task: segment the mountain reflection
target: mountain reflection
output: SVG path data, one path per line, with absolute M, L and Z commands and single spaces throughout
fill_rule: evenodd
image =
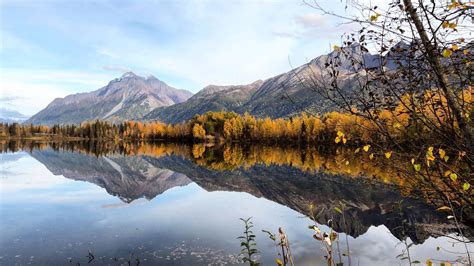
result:
M 413 189 L 409 186 L 399 187 L 404 181 L 391 173 L 396 173 L 394 166 L 378 165 L 351 158 L 350 152 L 342 150 L 330 151 L 314 148 L 301 149 L 293 147 L 280 147 L 256 146 L 244 147 L 237 145 L 218 147 L 199 145 L 192 146 L 173 144 L 130 143 L 118 145 L 111 143 L 81 143 L 77 142 L 55 143 L 15 142 L 17 143 L 3 143 L 3 151 L 28 150 L 32 156 L 46 166 L 53 174 L 76 180 L 86 181 L 102 187 L 109 193 L 128 203 L 139 198 L 151 199 L 171 188 L 185 185 L 194 182 L 207 191 L 228 191 L 245 192 L 286 206 L 304 215 L 310 215 L 309 205 L 314 205 L 319 215 L 317 221 L 323 225 L 332 219 L 335 230 L 346 233 L 354 237 L 364 234 L 370 226 L 385 225 L 395 237 L 402 239 L 408 236 L 416 243 L 421 243 L 430 236 L 437 236 L 456 231 L 455 227 L 447 221 L 445 214 L 435 211 L 433 206 L 413 196 Z M 349 223 L 344 226 L 341 216 L 334 211 L 341 203 L 345 203 L 344 215 Z
M 129 203 L 139 198 L 153 199 L 156 196 L 173 187 L 186 185 L 192 182 L 188 177 L 182 174 L 165 169 L 155 167 L 143 157 L 137 156 L 102 156 L 98 158 L 85 154 L 69 152 L 57 152 L 51 149 L 34 150 L 29 154 L 46 166 L 53 174 L 63 176 L 74 180 L 85 181 L 92 183 L 104 188 L 110 194 L 118 197 L 123 201 Z

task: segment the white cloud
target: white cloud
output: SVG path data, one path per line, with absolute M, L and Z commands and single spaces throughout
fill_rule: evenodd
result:
M 307 13 L 309 14 L 300 15 L 296 16 L 296 21 L 306 27 L 310 27 L 311 28 L 316 27 L 320 27 L 325 25 L 327 20 L 328 20 L 328 17 L 325 17 L 322 15 L 314 13 Z
M 115 35 L 116 41 L 107 43 L 105 50 L 111 55 L 128 55 L 118 59 L 117 64 L 143 68 L 153 72 L 159 78 L 161 73 L 190 80 L 198 86 L 183 88 L 195 91 L 209 84 L 238 84 L 249 83 L 259 79 L 265 79 L 289 70 L 288 58 L 297 47 L 297 41 L 291 38 L 281 38 L 290 35 L 291 30 L 296 27 L 292 19 L 295 10 L 290 8 L 281 8 L 289 6 L 298 8 L 298 4 L 287 5 L 282 3 L 271 4 L 265 3 L 260 3 L 240 5 L 236 9 L 234 4 L 223 6 L 205 2 L 190 2 L 177 8 L 175 23 L 180 25 L 167 24 L 166 28 L 185 27 L 185 31 L 176 36 L 165 36 L 179 39 L 170 45 L 166 42 L 145 42 L 139 38 L 132 38 L 125 33 Z M 120 29 L 111 29 L 106 32 L 120 32 Z M 275 19 L 278 15 L 289 19 Z
M 89 91 L 94 90 L 107 84 L 107 82 L 113 78 L 113 75 L 106 75 L 98 73 L 91 73 L 75 71 L 41 70 L 7 69 L 3 68 L 0 71 L 0 82 L 1 86 L 0 95 L 1 99 L 9 99 L 8 104 L 11 109 L 17 110 L 27 115 L 32 115 L 47 106 L 53 100 L 58 97 L 63 97 L 69 94 L 84 91 Z
M 108 57 L 116 57 L 116 55 L 112 53 L 108 50 L 104 48 L 100 48 L 96 50 L 98 51 L 97 52 L 100 54 L 104 55 Z
M 107 65 L 102 67 L 103 71 L 104 70 L 116 72 L 122 73 L 132 71 L 131 69 L 126 67 L 113 65 Z
M 26 115 L 32 115 L 38 111 L 43 108 L 48 104 L 55 98 L 59 97 L 63 97 L 68 94 L 56 87 L 31 83 L 29 83 L 14 81 L 10 82 L 6 81 L 7 82 L 1 82 L 3 88 L 1 93 L 7 97 L 11 97 L 14 95 L 24 95 L 20 98 L 16 98 L 14 101 L 10 101 L 10 105 L 13 110 L 20 110 Z

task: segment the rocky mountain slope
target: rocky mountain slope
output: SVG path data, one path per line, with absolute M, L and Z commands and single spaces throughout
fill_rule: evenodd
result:
M 209 111 L 236 111 L 242 109 L 243 105 L 247 103 L 251 97 L 262 84 L 263 82 L 259 80 L 247 85 L 223 86 L 209 85 L 200 91 L 185 102 L 174 105 L 173 106 L 157 108 L 145 116 L 145 120 L 158 120 L 172 123 L 176 123 L 189 120 L 196 114 L 202 114 Z
M 379 66 L 386 60 L 385 66 L 394 67 L 393 58 L 385 58 L 362 51 L 360 45 L 355 44 L 316 58 L 309 62 L 286 73 L 281 74 L 263 81 L 257 81 L 248 85 L 232 86 L 208 86 L 185 102 L 174 106 L 158 108 L 146 115 L 145 120 L 158 120 L 170 123 L 175 123 L 188 120 L 196 114 L 202 114 L 208 111 L 232 111 L 243 114 L 245 112 L 261 117 L 268 116 L 272 118 L 287 117 L 304 111 L 312 113 L 324 113 L 335 109 L 334 105 L 314 91 L 315 79 L 325 74 L 326 63 L 337 58 L 341 60 L 341 64 L 338 69 L 342 77 L 340 86 L 351 87 L 351 76 L 357 69 L 345 55 L 349 54 L 359 56 L 365 67 L 374 68 Z
M 51 125 L 55 124 L 78 123 L 98 119 L 113 121 L 113 122 L 132 119 L 140 119 L 154 109 L 163 106 L 168 106 L 186 101 L 193 94 L 185 90 L 179 90 L 169 86 L 165 83 L 152 76 L 146 78 L 138 76 L 131 72 L 127 72 L 119 78 L 110 81 L 108 85 L 95 91 L 86 93 L 80 93 L 56 99 L 52 102 L 44 109 L 25 122 L 27 123 Z

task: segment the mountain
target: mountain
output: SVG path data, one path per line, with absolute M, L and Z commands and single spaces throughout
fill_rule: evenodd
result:
M 355 43 L 349 46 L 341 48 L 326 55 L 322 55 L 305 64 L 290 71 L 262 81 L 256 81 L 248 85 L 228 86 L 207 86 L 187 101 L 173 106 L 157 108 L 144 117 L 145 120 L 158 120 L 170 123 L 175 123 L 189 120 L 196 114 L 202 114 L 209 111 L 233 111 L 242 114 L 246 112 L 259 117 L 268 116 L 272 118 L 286 117 L 303 112 L 322 113 L 335 110 L 337 106 L 314 91 L 315 78 L 325 74 L 326 63 L 337 58 L 341 63 L 339 67 L 341 81 L 340 86 L 351 88 L 351 75 L 363 66 L 354 66 L 348 58 L 348 54 L 357 57 L 358 61 L 364 62 L 364 67 L 375 68 L 381 65 L 384 59 L 377 55 L 373 55 L 362 50 L 359 44 Z
M 57 124 L 78 123 L 98 119 L 108 120 L 113 122 L 134 119 L 140 119 L 154 109 L 158 107 L 167 106 L 183 102 L 192 96 L 192 93 L 185 90 L 181 90 L 168 86 L 167 84 L 152 76 L 146 78 L 138 76 L 131 72 L 127 72 L 119 78 L 110 81 L 108 85 L 95 91 L 70 95 L 63 98 L 57 98 L 44 109 L 26 121 L 26 123 L 53 125 Z
M 336 103 L 316 92 L 315 88 L 321 89 L 330 81 L 328 64 L 333 63 L 338 73 L 338 85 L 348 99 L 353 94 L 360 93 L 359 84 L 366 79 L 360 77 L 367 76 L 368 71 L 377 76 L 383 68 L 385 74 L 391 75 L 393 82 L 406 82 L 402 79 L 398 80 L 399 69 L 413 61 L 424 55 L 418 50 L 416 43 L 408 44 L 402 41 L 390 47 L 384 55 L 372 54 L 357 43 L 353 43 L 347 46 L 336 49 L 330 53 L 319 56 L 305 64 L 289 71 L 262 81 L 257 81 L 248 85 L 232 86 L 208 86 L 187 101 L 177 105 L 158 108 L 144 117 L 145 120 L 158 120 L 169 123 L 177 123 L 191 119 L 196 114 L 203 114 L 209 111 L 232 111 L 242 114 L 246 112 L 258 117 L 268 117 L 272 118 L 289 117 L 304 112 L 315 114 L 321 114 L 332 111 L 340 111 L 339 106 L 344 104 L 340 98 L 335 100 L 342 102 Z M 463 48 L 453 53 L 451 59 L 461 61 L 465 49 L 469 51 L 473 45 L 472 41 Z M 380 89 L 386 86 L 382 83 L 371 82 Z M 453 64 L 446 60 L 442 60 L 444 64 Z M 424 71 L 419 75 L 426 75 Z
M 157 108 L 144 117 L 145 120 L 157 120 L 175 123 L 185 121 L 191 119 L 196 114 L 202 114 L 209 111 L 235 111 L 240 110 L 245 103 L 247 103 L 256 90 L 261 87 L 263 81 L 259 80 L 251 84 L 245 85 L 225 86 L 209 85 L 190 98 L 185 102 L 167 107 L 161 107 Z
M 1 107 L 0 110 L 0 122 L 7 123 L 20 123 L 28 119 L 28 116 L 24 115 L 17 111 L 6 108 Z
M 104 188 L 110 194 L 118 197 L 124 202 L 129 203 L 140 198 L 152 199 L 169 189 L 179 186 L 184 186 L 192 182 L 187 176 L 166 169 L 155 167 L 144 159 L 144 157 L 104 156 L 98 158 L 81 153 L 73 153 L 69 152 L 59 153 L 51 149 L 44 150 L 34 150 L 29 154 L 44 165 L 55 175 L 60 175 L 73 180 L 90 182 Z
M 70 123 L 79 123 L 87 120 L 102 119 L 113 121 L 119 121 L 127 119 L 156 120 L 168 123 L 177 123 L 189 120 L 196 114 L 203 114 L 209 111 L 232 111 L 242 114 L 246 112 L 258 117 L 287 117 L 304 112 L 319 114 L 339 109 L 336 104 L 314 91 L 316 86 L 321 86 L 320 79 L 328 80 L 327 64 L 337 62 L 338 80 L 338 85 L 349 95 L 358 91 L 353 88 L 359 81 L 357 75 L 363 76 L 366 70 L 377 72 L 382 68 L 388 71 L 395 70 L 402 66 L 407 64 L 408 55 L 413 56 L 413 46 L 400 41 L 388 50 L 384 56 L 370 53 L 357 43 L 337 49 L 328 54 L 322 55 L 303 65 L 281 74 L 264 80 L 259 80 L 247 85 L 231 85 L 225 86 L 209 85 L 193 96 L 189 92 L 175 89 L 153 77 L 143 78 L 129 72 L 120 78 L 112 81 L 105 87 L 93 92 L 70 95 L 63 99 L 56 99 L 45 109 L 27 121 L 37 124 Z

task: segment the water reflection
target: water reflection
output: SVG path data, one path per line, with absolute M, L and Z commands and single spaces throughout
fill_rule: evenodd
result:
M 407 196 L 406 191 L 400 191 L 384 168 L 353 163 L 339 169 L 333 162 L 341 160 L 341 154 L 316 149 L 303 151 L 294 148 L 246 147 L 231 146 L 221 147 L 189 146 L 172 144 L 146 145 L 133 144 L 115 145 L 107 143 L 88 145 L 69 143 L 34 143 L 10 144 L 6 146 L 17 150 L 26 149 L 31 157 L 25 157 L 25 153 L 14 153 L 19 159 L 8 162 L 1 157 L 9 166 L 9 173 L 2 182 L 1 212 L 3 217 L 1 231 L 1 253 L 2 261 L 27 263 L 32 255 L 35 263 L 55 264 L 59 261 L 86 262 L 89 249 L 104 263 L 127 263 L 127 261 L 170 262 L 177 264 L 237 263 L 238 244 L 234 238 L 240 234 L 241 228 L 238 218 L 253 216 L 259 228 L 274 228 L 284 226 L 293 242 L 298 265 L 322 263 L 322 254 L 307 228 L 310 220 L 298 218 L 309 213 L 309 203 L 314 204 L 321 212 L 317 223 L 324 224 L 332 218 L 336 230 L 351 235 L 353 257 L 365 265 L 389 262 L 398 263 L 397 256 L 402 248 L 396 244 L 408 236 L 416 245 L 411 253 L 419 259 L 432 257 L 438 246 L 459 252 L 464 251 L 461 245 L 451 246 L 447 239 L 434 237 L 456 232 L 454 225 L 422 199 Z M 262 261 L 273 264 L 273 250 L 260 233 L 258 240 L 262 252 Z M 344 225 L 334 209 L 342 202 L 346 204 L 345 216 L 348 223 Z M 439 259 L 455 259 L 457 255 L 439 251 Z M 34 249 L 38 245 L 46 246 L 43 254 Z M 377 178 L 355 178 L 362 175 L 371 175 Z M 103 188 L 113 197 L 104 195 L 99 188 Z M 32 157 L 47 168 L 42 170 Z M 44 183 L 38 187 L 20 185 Z M 117 196 L 122 202 L 114 201 Z
M 70 179 L 92 183 L 104 188 L 110 194 L 118 197 L 123 201 L 129 203 L 139 198 L 152 199 L 158 195 L 171 188 L 178 186 L 183 186 L 192 182 L 188 177 L 183 174 L 172 171 L 165 168 L 158 168 L 141 156 L 109 156 L 105 155 L 98 158 L 81 153 L 65 152 L 56 152 L 50 148 L 43 150 L 34 150 L 30 153 L 32 157 L 36 159 L 44 165 L 55 175 L 61 175 Z

